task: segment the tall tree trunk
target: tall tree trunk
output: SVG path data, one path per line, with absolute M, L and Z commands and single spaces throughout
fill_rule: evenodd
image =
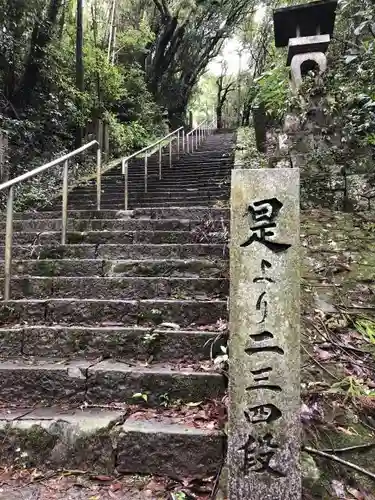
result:
M 83 0 L 77 0 L 76 23 L 76 83 L 77 89 L 79 93 L 83 93 L 84 89 L 84 76 L 83 53 Z M 82 127 L 78 125 L 76 130 L 75 147 L 78 148 L 82 145 L 82 141 L 83 133 Z M 77 102 L 77 109 L 82 112 L 82 98 L 78 95 Z
M 223 127 L 223 121 L 222 116 L 223 106 L 220 101 L 220 103 L 217 106 L 216 110 L 217 120 L 217 128 L 220 129 Z
M 39 82 L 42 64 L 46 54 L 46 49 L 52 39 L 55 26 L 56 26 L 58 14 L 62 4 L 62 0 L 50 0 L 46 18 L 41 20 L 39 18 L 35 23 L 31 37 L 30 49 L 22 79 L 15 98 L 15 104 L 20 107 L 30 103 L 35 88 Z

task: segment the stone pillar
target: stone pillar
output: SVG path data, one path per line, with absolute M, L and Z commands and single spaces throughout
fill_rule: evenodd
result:
M 231 268 L 229 370 L 229 431 L 228 438 L 229 500 L 301 500 L 301 480 L 299 467 L 300 439 L 300 321 L 299 297 L 300 283 L 299 257 L 299 169 L 238 169 L 232 171 L 230 264 Z

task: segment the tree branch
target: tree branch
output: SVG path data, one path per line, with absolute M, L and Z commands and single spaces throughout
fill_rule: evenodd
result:
M 375 481 L 375 474 L 368 470 L 340 458 L 335 455 L 318 450 L 305 446 L 302 449 L 311 454 L 320 456 L 327 459 L 331 460 L 346 466 L 369 477 Z

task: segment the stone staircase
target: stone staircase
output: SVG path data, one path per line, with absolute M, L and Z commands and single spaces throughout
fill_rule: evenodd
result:
M 120 169 L 115 168 L 102 177 L 102 211 L 94 211 L 96 186 L 89 182 L 69 193 L 69 231 L 66 245 L 60 245 L 61 214 L 60 203 L 41 211 L 15 214 L 13 256 L 12 299 L 0 305 L 0 440 L 1 466 L 12 465 L 53 469 L 86 469 L 99 472 L 148 473 L 181 478 L 188 476 L 208 476 L 217 472 L 222 461 L 225 443 L 222 430 L 226 381 L 212 361 L 226 341 L 228 270 L 226 241 L 229 227 L 229 210 L 223 206 L 229 199 L 230 173 L 233 160 L 234 133 L 221 133 L 208 137 L 197 152 L 174 159 L 172 168 L 163 166 L 163 179 L 159 182 L 157 161 L 150 157 L 148 194 L 143 193 L 143 167 L 137 160 L 129 166 L 130 211 L 123 211 L 123 179 Z M 3 265 L 1 261 L 0 282 L 3 286 Z M 0 230 L 4 239 L 5 223 L 1 222 Z M 0 245 L 0 259 L 4 259 L 4 247 Z

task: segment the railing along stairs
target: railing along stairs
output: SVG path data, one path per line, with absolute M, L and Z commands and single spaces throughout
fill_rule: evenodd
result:
M 15 187 L 21 183 L 30 179 L 41 173 L 59 165 L 63 165 L 62 182 L 62 221 L 61 244 L 66 245 L 68 210 L 68 186 L 69 160 L 90 149 L 96 149 L 97 210 L 100 211 L 101 205 L 102 151 L 98 141 L 94 140 L 79 148 L 33 170 L 8 181 L 0 185 L 0 192 L 7 191 L 5 248 L 4 265 L 4 294 L 3 299 L 6 301 L 10 300 L 10 290 L 12 259 L 13 221 Z M 148 158 L 158 151 L 159 157 L 159 179 L 162 179 L 162 150 L 165 146 L 169 146 L 169 166 L 172 167 L 172 142 L 177 141 L 177 158 L 179 158 L 181 151 L 190 153 L 200 144 L 204 137 L 211 133 L 214 127 L 214 122 L 209 122 L 205 120 L 186 135 L 183 127 L 178 128 L 161 139 L 129 156 L 120 159 L 111 165 L 122 163 L 125 185 L 125 210 L 128 210 L 128 165 L 130 160 L 144 154 L 144 167 L 145 171 L 144 182 L 145 193 L 147 193 L 148 163 Z
M 128 180 L 129 160 L 144 154 L 144 192 L 147 193 L 148 189 L 148 158 L 158 151 L 159 180 L 162 180 L 162 150 L 164 146 L 169 146 L 169 167 L 172 168 L 172 145 L 175 140 L 177 143 L 177 158 L 180 158 L 181 151 L 189 153 L 194 151 L 194 142 L 196 149 L 201 142 L 213 129 L 213 122 L 208 123 L 206 119 L 190 132 L 186 134 L 183 126 L 177 129 L 161 139 L 127 157 L 122 158 L 122 172 L 124 176 L 124 209 L 128 210 L 129 193 L 128 184 Z

